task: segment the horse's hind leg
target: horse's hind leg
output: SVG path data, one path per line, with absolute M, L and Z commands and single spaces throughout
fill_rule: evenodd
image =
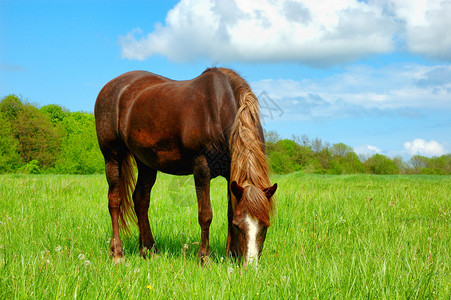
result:
M 122 244 L 119 233 L 119 224 L 120 208 L 122 200 L 121 198 L 120 183 L 120 162 L 112 159 L 107 161 L 105 167 L 106 175 L 109 187 L 108 196 L 108 207 L 112 222 L 112 227 L 113 233 L 111 243 L 111 254 L 113 258 L 120 259 L 123 257 L 123 249 Z
M 151 190 L 156 180 L 157 171 L 145 165 L 137 160 L 138 170 L 138 178 L 135 190 L 133 194 L 134 207 L 138 219 L 139 233 L 140 254 L 145 258 L 148 251 L 157 252 L 154 239 L 151 230 L 148 217 L 148 213 Z

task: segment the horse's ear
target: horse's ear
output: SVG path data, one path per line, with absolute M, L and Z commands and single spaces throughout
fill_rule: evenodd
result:
M 273 196 L 277 189 L 277 183 L 276 183 L 272 186 L 264 189 L 263 191 L 265 194 L 268 200 Z
M 244 190 L 245 189 L 238 185 L 239 184 L 235 181 L 233 181 L 231 185 L 231 190 L 234 195 L 238 201 L 239 200 L 240 200 L 242 196 Z

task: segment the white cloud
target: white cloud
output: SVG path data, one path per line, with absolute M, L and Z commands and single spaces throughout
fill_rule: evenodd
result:
M 379 148 L 375 146 L 369 145 L 361 145 L 353 148 L 355 153 L 359 155 L 368 156 L 370 156 L 374 154 L 378 154 L 382 153 L 382 150 Z
M 391 8 L 397 19 L 404 23 L 403 32 L 405 35 L 405 42 L 408 50 L 413 53 L 428 56 L 439 59 L 447 60 L 451 60 L 451 34 L 450 30 L 451 26 L 451 1 L 447 0 L 417 0 L 413 1 L 405 0 L 390 1 Z
M 397 25 L 394 19 L 384 14 L 381 7 L 354 0 L 350 1 L 325 0 L 319 1 L 301 1 L 287 0 L 281 1 L 259 0 L 181 0 L 167 15 L 165 25 L 157 25 L 152 33 L 143 36 L 134 31 L 120 38 L 123 57 L 131 59 L 144 59 L 158 54 L 163 55 L 174 61 L 188 61 L 203 57 L 215 62 L 239 61 L 262 62 L 296 61 L 317 65 L 324 65 L 354 60 L 366 55 L 376 53 L 385 53 L 393 50 L 392 36 Z
M 445 147 L 441 144 L 434 140 L 428 141 L 421 139 L 416 139 L 411 142 L 405 142 L 404 145 L 405 150 L 411 155 L 435 156 L 440 156 L 446 154 Z
M 451 66 L 427 66 L 408 64 L 410 65 L 394 65 L 376 69 L 368 66 L 354 66 L 346 69 L 343 73 L 321 78 L 299 80 L 301 81 L 269 79 L 250 83 L 257 95 L 264 90 L 284 111 L 284 118 L 292 117 L 298 120 L 329 118 L 337 118 L 376 115 L 400 115 L 410 117 L 418 117 L 424 109 L 433 109 L 443 111 L 451 111 Z
M 414 53 L 446 60 L 451 60 L 451 36 L 448 31 L 451 26 L 451 2 L 437 0 L 425 1 L 390 0 L 382 1 L 348 1 L 326 0 L 311 1 L 293 0 L 181 0 L 167 15 L 165 24 L 157 24 L 152 32 L 145 35 L 138 29 L 120 37 L 123 58 L 143 60 L 154 55 L 163 55 L 174 61 L 192 61 L 201 57 L 219 63 L 234 61 L 259 62 L 276 62 L 287 61 L 319 66 L 352 61 L 371 54 L 388 53 L 400 46 Z

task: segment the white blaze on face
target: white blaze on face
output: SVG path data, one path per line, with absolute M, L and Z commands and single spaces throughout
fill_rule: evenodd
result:
M 247 250 L 246 257 L 247 264 L 251 264 L 255 263 L 256 266 L 258 262 L 258 252 L 257 239 L 257 235 L 260 229 L 259 226 L 258 221 L 248 215 L 246 215 L 246 219 L 248 230 Z

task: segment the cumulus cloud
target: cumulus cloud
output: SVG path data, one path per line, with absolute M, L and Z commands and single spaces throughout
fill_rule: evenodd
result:
M 395 0 L 389 1 L 390 9 L 398 20 L 404 23 L 402 29 L 405 36 L 405 41 L 408 51 L 414 53 L 448 61 L 451 61 L 451 38 L 450 34 L 451 22 L 451 1 L 447 0 L 422 0 L 414 1 Z
M 404 149 L 411 155 L 415 155 L 430 156 L 428 157 L 435 156 L 440 156 L 446 154 L 445 147 L 441 144 L 434 140 L 427 141 L 423 139 L 414 139 L 412 142 L 408 141 L 404 143 Z
M 396 30 L 397 25 L 394 19 L 384 14 L 381 7 L 357 1 L 341 1 L 327 0 L 310 2 L 289 0 L 281 1 L 259 0 L 181 0 L 167 15 L 165 25 L 157 24 L 154 30 L 146 35 L 139 34 L 136 30 L 120 38 L 123 57 L 131 59 L 144 59 L 158 54 L 163 55 L 174 61 L 190 61 L 201 57 L 220 62 L 234 61 L 263 62 L 296 61 L 317 65 L 323 65 L 355 60 L 363 56 L 374 53 L 386 53 L 393 49 L 392 35 Z
M 410 52 L 451 61 L 451 39 L 448 33 L 451 26 L 451 3 L 447 1 L 406 1 L 402 0 L 370 1 L 347 1 L 325 0 L 312 1 L 292 0 L 271 1 L 267 0 L 181 0 L 166 16 L 165 24 L 156 24 L 154 30 L 146 34 L 140 29 L 136 29 L 124 36 L 120 37 L 123 58 L 143 60 L 155 55 L 163 55 L 174 61 L 192 61 L 202 57 L 214 62 L 244 61 L 249 62 L 301 62 L 309 65 L 322 66 L 352 61 L 373 54 L 388 53 L 399 47 L 404 47 Z
M 360 145 L 358 146 L 353 148 L 355 153 L 356 153 L 359 155 L 366 156 L 370 156 L 374 154 L 378 154 L 382 153 L 382 150 L 379 148 L 375 146 L 369 145 Z
M 428 66 L 409 64 L 407 65 L 386 66 L 378 69 L 368 66 L 354 66 L 347 68 L 344 72 L 327 77 L 298 80 L 269 79 L 250 83 L 257 95 L 264 90 L 285 112 L 284 118 L 292 117 L 299 120 L 306 119 L 313 119 L 387 115 L 414 118 L 420 117 L 423 109 L 432 109 L 451 112 L 451 66 Z

